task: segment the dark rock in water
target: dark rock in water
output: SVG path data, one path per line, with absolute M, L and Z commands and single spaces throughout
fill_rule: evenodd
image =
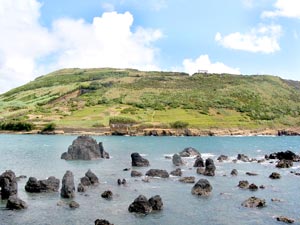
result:
M 224 161 L 228 160 L 228 156 L 225 155 L 221 155 L 216 159 L 221 162 Z
M 102 219 L 99 219 L 95 220 L 95 225 L 113 225 L 115 224 L 111 224 L 109 221 Z
M 268 156 L 264 157 L 267 159 L 277 159 L 282 160 L 282 159 L 286 160 L 290 160 L 296 162 L 300 160 L 300 157 L 293 152 L 288 150 L 289 151 L 282 152 L 278 152 L 272 153 Z
M 182 157 L 177 154 L 174 154 L 172 158 L 172 161 L 175 166 L 180 166 L 184 164 L 181 158 Z
M 165 159 L 172 159 L 172 157 L 170 156 L 165 156 Z
M 265 189 L 265 186 L 264 185 L 260 185 L 259 188 L 261 189 Z
M 161 197 L 158 195 L 154 195 L 156 196 L 151 197 L 148 201 L 152 208 L 152 210 L 162 210 L 163 206 L 163 203 Z
M 244 189 L 248 189 L 249 185 L 249 182 L 246 180 L 241 180 L 243 181 L 239 181 L 238 187 Z
M 112 199 L 113 195 L 112 191 L 108 190 L 106 191 L 104 191 L 101 195 L 102 198 L 108 199 Z
M 80 204 L 75 201 L 71 201 L 69 204 L 69 207 L 74 209 L 75 208 L 79 208 L 80 205 L 78 205 Z
M 130 168 L 124 168 L 123 171 L 130 171 L 132 169 Z
M 180 156 L 183 157 L 188 157 L 201 156 L 201 155 L 195 148 L 189 147 L 187 148 L 186 148 L 179 153 Z
M 233 176 L 237 176 L 238 175 L 238 171 L 235 169 L 234 168 L 231 172 L 232 177 Z
M 252 172 L 246 172 L 246 175 L 251 176 L 257 176 L 259 174 Z
M 91 182 L 88 177 L 85 176 L 81 178 L 80 181 L 80 182 L 82 185 L 88 187 L 86 186 L 91 186 Z
M 118 185 L 121 185 L 122 183 L 121 179 L 118 179 L 117 181 Z
M 123 178 L 121 183 L 122 185 L 126 185 L 127 183 L 126 179 Z
M 182 172 L 180 168 L 178 168 L 175 170 L 170 172 L 171 175 L 176 176 L 182 176 Z
M 191 176 L 187 177 L 183 177 L 179 179 L 180 182 L 185 183 L 195 183 L 195 177 L 194 176 Z
M 205 171 L 206 170 L 202 167 L 198 167 L 196 171 L 198 173 L 196 174 L 200 174 L 203 175 Z
M 75 190 L 74 177 L 72 172 L 67 170 L 63 177 L 62 181 L 61 196 L 63 198 L 73 198 L 75 195 Z
M 272 198 L 271 201 L 274 202 L 282 202 L 282 200 L 276 198 Z
M 250 184 L 248 188 L 250 189 L 248 190 L 254 191 L 258 190 L 258 186 L 253 183 L 251 184 Z
M 289 168 L 293 166 L 293 161 L 289 160 L 281 159 L 276 165 L 277 168 Z
M 0 177 L 0 183 L 1 195 L 1 199 L 8 199 L 10 196 L 17 195 L 18 190 L 17 181 L 16 177 L 14 172 L 10 170 L 6 170 Z
M 257 160 L 257 163 L 261 163 L 265 162 L 265 159 L 261 159 Z
M 135 199 L 133 203 L 131 203 L 128 209 L 129 212 L 132 212 L 144 214 L 148 214 L 152 212 L 152 207 L 148 200 L 145 196 L 141 195 Z
M 209 196 L 212 190 L 212 186 L 211 185 L 207 179 L 200 179 L 193 187 L 191 193 L 195 195 L 204 196 Z
M 204 162 L 202 158 L 200 157 L 202 156 L 198 156 L 195 161 L 193 167 L 204 167 Z
M 264 199 L 262 199 L 254 197 L 250 197 L 241 204 L 242 206 L 251 208 L 260 207 L 265 207 L 266 205 L 266 203 Z
M 85 176 L 89 179 L 91 184 L 94 185 L 99 184 L 99 180 L 97 176 L 89 169 L 86 173 Z
M 81 183 L 79 183 L 77 187 L 77 191 L 80 192 L 85 192 L 87 190 L 87 186 L 85 186 Z
M 244 162 L 250 162 L 250 161 L 249 157 L 243 154 L 238 154 L 237 159 L 238 160 L 240 160 Z
M 151 169 L 146 172 L 146 176 L 156 177 L 167 178 L 169 177 L 169 175 L 167 171 L 165 170 L 155 169 Z
M 205 170 L 203 175 L 208 176 L 215 176 L 215 172 L 216 168 L 214 164 L 214 161 L 212 159 L 208 158 L 207 160 L 206 158 L 205 165 Z
M 281 175 L 280 174 L 276 172 L 272 172 L 272 173 L 269 177 L 269 178 L 274 179 L 280 179 L 281 177 Z
M 109 154 L 105 152 L 101 143 L 98 144 L 96 140 L 91 137 L 87 136 L 79 136 L 78 138 L 73 141 L 72 145 L 69 146 L 68 151 L 62 154 L 61 159 L 70 160 L 91 160 L 101 158 L 109 158 Z
M 132 166 L 142 167 L 146 167 L 150 165 L 148 160 L 142 157 L 142 155 L 141 157 L 139 153 L 132 153 L 131 156 L 132 162 Z
M 53 176 L 52 176 L 45 180 L 37 180 L 36 178 L 32 177 L 29 178 L 25 186 L 25 190 L 28 192 L 32 193 L 49 192 L 56 192 L 58 191 L 60 182 L 59 179 L 58 179 Z
M 131 177 L 141 177 L 143 174 L 141 172 L 134 170 L 132 170 L 131 173 Z
M 276 217 L 276 220 L 281 222 L 288 223 L 293 223 L 296 221 L 293 219 L 282 216 L 278 216 L 280 217 Z
M 17 195 L 13 195 L 9 197 L 7 202 L 6 207 L 7 208 L 11 210 L 15 210 L 26 209 L 28 207 L 26 203 L 27 202 L 25 202 L 19 198 L 18 199 Z

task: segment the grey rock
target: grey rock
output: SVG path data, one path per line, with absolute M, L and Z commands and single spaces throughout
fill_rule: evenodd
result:
M 194 163 L 193 167 L 204 167 L 204 162 L 202 158 L 200 157 L 202 156 L 197 156 L 197 157 Z
M 115 224 L 111 224 L 109 221 L 102 219 L 99 219 L 95 220 L 95 225 L 113 225 Z
M 176 169 L 170 172 L 171 175 L 176 176 L 182 176 L 182 172 L 180 168 L 176 168 Z
M 294 223 L 295 221 L 296 220 L 287 217 L 281 216 L 277 217 L 276 216 L 276 220 L 281 222 L 288 223 Z
M 254 191 L 258 190 L 258 186 L 253 183 L 249 185 L 248 189 L 252 191 Z
M 17 180 L 14 172 L 10 170 L 8 170 L 1 174 L 0 179 L 1 198 L 2 199 L 8 199 L 10 196 L 17 195 L 18 189 Z
M 71 201 L 69 204 L 69 207 L 73 209 L 75 208 L 79 208 L 80 205 L 78 205 L 80 204 L 75 201 Z
M 17 195 L 13 195 L 9 197 L 7 202 L 6 207 L 7 208 L 11 210 L 18 210 L 25 209 L 29 206 L 24 201 L 17 197 Z
M 63 198 L 73 198 L 75 195 L 75 190 L 74 177 L 72 172 L 67 170 L 63 177 L 62 181 L 61 196 Z
M 246 180 L 241 180 L 243 181 L 239 181 L 238 187 L 244 189 L 248 189 L 249 187 L 249 182 Z
M 156 177 L 167 178 L 169 177 L 169 175 L 167 171 L 165 170 L 155 169 L 151 169 L 146 172 L 146 176 Z
M 250 161 L 249 157 L 243 154 L 238 154 L 237 159 L 238 160 L 240 160 L 244 162 L 250 162 Z
M 87 186 L 85 186 L 81 183 L 79 183 L 77 187 L 77 191 L 80 192 L 85 192 L 87 190 Z
M 209 196 L 212 190 L 212 186 L 211 185 L 207 179 L 200 179 L 193 187 L 191 193 L 194 195 L 205 196 Z
M 131 177 L 141 177 L 143 174 L 141 172 L 134 170 L 132 170 L 131 173 Z
M 142 167 L 146 167 L 150 165 L 148 160 L 146 159 L 141 156 L 139 155 L 141 154 L 134 152 L 136 153 L 132 153 L 131 156 L 132 162 L 132 166 Z
M 104 191 L 101 195 L 102 198 L 108 199 L 112 199 L 113 195 L 112 191 L 108 190 L 106 191 Z
M 182 160 L 181 156 L 177 155 L 179 154 L 174 154 L 172 158 L 172 161 L 175 166 L 180 166 L 184 164 Z
M 133 203 L 131 203 L 128 209 L 129 212 L 132 212 L 144 214 L 148 214 L 152 212 L 152 207 L 148 200 L 145 196 L 141 195 L 135 199 Z
M 269 178 L 274 179 L 280 179 L 281 177 L 281 175 L 280 174 L 276 172 L 272 172 L 272 174 L 270 174 Z
M 214 164 L 214 161 L 212 159 L 208 158 L 207 160 L 206 158 L 205 165 L 205 170 L 203 175 L 208 176 L 215 176 L 215 172 L 216 168 Z
M 180 182 L 185 183 L 195 183 L 195 177 L 194 176 L 191 176 L 187 177 L 183 177 L 179 179 Z
M 85 176 L 89 179 L 91 184 L 94 185 L 99 184 L 99 180 L 97 176 L 89 169 L 86 173 Z
M 225 155 L 221 155 L 216 159 L 221 162 L 224 161 L 228 160 L 228 156 Z
M 25 186 L 25 190 L 28 192 L 32 193 L 51 192 L 57 192 L 59 189 L 60 180 L 56 178 L 53 176 L 52 176 L 45 180 L 38 180 L 34 177 L 29 177 L 29 178 Z
M 242 206 L 252 208 L 259 207 L 257 208 L 264 207 L 266 206 L 266 203 L 264 199 L 262 199 L 255 197 L 250 197 L 241 204 Z
M 179 153 L 180 156 L 183 157 L 188 157 L 201 156 L 201 155 L 197 149 L 191 147 L 187 147 L 189 148 L 186 148 Z
M 293 166 L 293 162 L 294 161 L 290 160 L 281 159 L 276 165 L 277 168 L 289 168 Z
M 155 211 L 162 210 L 163 206 L 163 203 L 161 197 L 158 195 L 154 195 L 156 196 L 151 197 L 148 201 L 152 208 L 152 210 L 157 210 Z
M 235 169 L 234 168 L 231 172 L 232 177 L 233 176 L 237 176 L 238 175 L 238 171 Z

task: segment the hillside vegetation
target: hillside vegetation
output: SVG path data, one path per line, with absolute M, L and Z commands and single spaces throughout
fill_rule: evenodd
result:
M 54 123 L 59 128 L 96 128 L 109 126 L 110 121 L 121 119 L 131 121 L 131 124 L 145 128 L 150 127 L 160 127 L 165 128 L 179 126 L 202 129 L 217 128 L 231 128 L 248 129 L 294 127 L 300 125 L 300 83 L 295 81 L 287 81 L 278 77 L 265 75 L 245 76 L 225 74 L 195 74 L 191 76 L 185 73 L 163 72 L 145 72 L 129 69 L 124 70 L 118 69 L 104 68 L 100 69 L 63 69 L 38 78 L 31 82 L 0 95 L 0 118 L 3 124 L 12 121 L 25 121 L 33 124 L 40 129 L 50 123 Z

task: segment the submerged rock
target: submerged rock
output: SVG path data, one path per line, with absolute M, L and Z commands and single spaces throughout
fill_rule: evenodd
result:
M 27 202 L 25 202 L 19 198 L 18 199 L 17 195 L 13 195 L 9 197 L 7 202 L 6 207 L 7 208 L 11 210 L 15 210 L 26 209 L 28 207 L 26 203 Z
M 183 177 L 179 179 L 180 182 L 185 183 L 195 183 L 195 177 L 194 176 L 191 176 L 187 177 Z
M 182 176 L 182 172 L 180 168 L 177 168 L 177 169 L 170 172 L 171 175 L 176 176 Z
M 234 168 L 231 172 L 232 177 L 233 176 L 237 176 L 238 175 L 238 171 L 235 169 Z
M 209 196 L 212 190 L 212 186 L 211 185 L 207 179 L 200 179 L 193 187 L 191 193 L 194 195 L 205 196 Z
M 184 164 L 182 160 L 181 156 L 177 155 L 179 154 L 174 154 L 172 158 L 172 161 L 175 166 L 180 166 Z
M 242 206 L 252 208 L 259 207 L 257 208 L 261 207 L 265 207 L 266 205 L 266 203 L 264 199 L 262 199 L 255 197 L 250 197 L 241 204 Z
M 295 161 L 293 162 L 299 161 L 300 157 L 293 152 L 288 150 L 289 151 L 282 152 L 278 152 L 272 153 L 268 156 L 265 157 L 268 159 L 276 159 L 280 160 L 285 159 L 283 160 L 288 160 Z
M 243 181 L 239 181 L 238 187 L 244 189 L 248 189 L 249 187 L 249 182 L 246 180 L 241 180 Z
M 80 204 L 75 201 L 71 201 L 69 204 L 69 207 L 74 209 L 75 208 L 79 208 L 80 205 L 78 205 Z
M 29 177 L 29 178 L 25 186 L 25 190 L 28 192 L 32 193 L 51 192 L 57 192 L 59 189 L 60 180 L 56 178 L 53 176 L 52 176 L 45 180 L 38 180 L 34 177 Z
M 276 220 L 281 222 L 288 223 L 294 223 L 295 221 L 296 220 L 287 217 L 281 216 L 277 217 L 276 216 Z
M 276 165 L 277 168 L 289 168 L 293 166 L 293 161 L 291 160 L 281 159 Z
M 215 176 L 215 172 L 216 168 L 214 164 L 214 161 L 212 159 L 208 158 L 207 160 L 206 158 L 205 165 L 205 170 L 203 175 L 208 176 Z
M 146 167 L 150 165 L 148 160 L 144 158 L 138 153 L 132 153 L 131 156 L 132 162 L 132 166 L 141 167 Z
M 156 196 L 151 197 L 148 201 L 152 208 L 152 210 L 157 210 L 155 211 L 162 210 L 163 206 L 163 203 L 161 197 L 158 195 L 154 195 Z
M 65 175 L 64 175 L 62 180 L 61 197 L 64 198 L 73 198 L 75 195 L 75 191 L 74 176 L 72 172 L 70 171 L 66 171 Z
M 269 177 L 269 178 L 274 179 L 280 179 L 281 177 L 281 175 L 280 174 L 276 172 L 272 172 L 272 173 Z
M 228 156 L 225 155 L 221 155 L 216 159 L 221 162 L 224 161 L 228 160 Z
M 201 155 L 197 149 L 191 147 L 187 147 L 189 148 L 186 148 L 179 153 L 180 156 L 183 157 L 188 157 L 201 156 Z
M 253 183 L 251 184 L 250 184 L 248 188 L 250 189 L 248 190 L 254 191 L 258 190 L 258 186 Z
M 106 191 L 104 191 L 101 195 L 102 198 L 108 199 L 112 199 L 113 195 L 112 191 L 108 190 Z
M 151 169 L 146 172 L 146 176 L 156 177 L 167 178 L 169 177 L 169 173 L 165 170 L 155 169 Z
M 78 138 L 73 141 L 72 145 L 69 146 L 68 151 L 64 153 L 61 155 L 61 159 L 70 160 L 90 160 L 102 158 L 109 158 L 109 154 L 106 152 L 104 150 L 101 142 L 98 144 L 96 140 L 91 137 L 87 136 L 79 136 Z
M 18 189 L 17 181 L 16 176 L 14 172 L 10 170 L 8 170 L 1 174 L 0 179 L 0 185 L 1 195 L 1 199 L 9 199 L 10 196 L 17 195 Z
M 141 195 L 135 199 L 133 203 L 131 203 L 128 209 L 129 212 L 132 212 L 144 214 L 148 214 L 152 212 L 152 207 L 148 200 L 145 196 Z
M 109 221 L 102 219 L 99 219 L 95 220 L 95 225 L 113 225 L 115 224 L 111 224 Z
M 238 154 L 237 159 L 238 160 L 240 160 L 244 162 L 250 162 L 250 161 L 249 157 L 243 154 Z
M 131 173 L 131 177 L 141 177 L 143 174 L 141 172 L 134 170 L 132 170 Z
M 194 163 L 193 167 L 204 167 L 204 162 L 202 158 L 200 157 L 202 156 L 197 156 L 197 157 Z

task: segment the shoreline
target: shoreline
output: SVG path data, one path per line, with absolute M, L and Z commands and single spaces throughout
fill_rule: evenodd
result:
M 58 129 L 54 131 L 48 132 L 41 132 L 40 130 L 24 131 L 17 132 L 13 131 L 0 130 L 0 134 L 25 134 L 32 135 L 30 134 L 53 135 L 79 135 L 102 136 L 192 136 L 196 137 L 207 136 L 264 136 L 300 136 L 300 128 L 272 129 L 268 128 L 251 130 L 252 129 L 240 129 L 236 128 L 226 129 L 197 129 L 193 128 L 187 129 L 174 129 L 152 128 L 148 128 L 141 130 L 121 130 L 111 129 L 108 127 L 99 129 L 93 128 L 64 128 Z

